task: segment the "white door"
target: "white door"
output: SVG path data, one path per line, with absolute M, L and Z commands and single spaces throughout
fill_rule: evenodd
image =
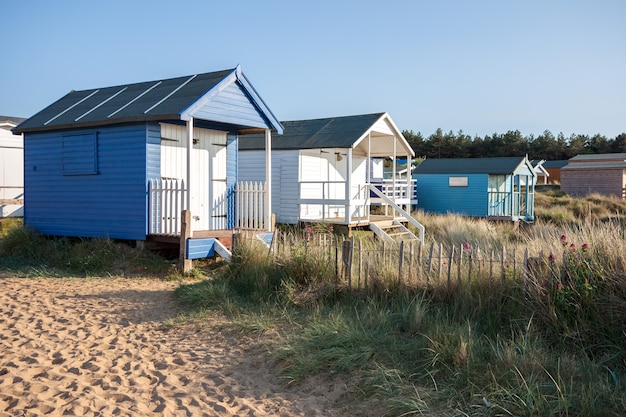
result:
M 210 221 L 209 212 L 210 207 L 209 200 L 209 193 L 210 189 L 209 184 L 210 146 L 210 140 L 203 135 L 199 135 L 197 130 L 194 128 L 194 140 L 191 164 L 191 200 L 192 230 L 209 230 Z
M 226 132 L 198 128 L 194 128 L 193 139 L 193 148 L 191 156 L 191 165 L 190 194 L 192 220 L 191 224 L 192 230 L 213 230 L 226 228 L 227 203 L 226 198 L 227 153 L 226 149 L 227 137 Z M 161 131 L 161 174 L 162 178 L 186 179 L 186 138 L 187 134 L 184 126 L 161 124 Z
M 209 208 L 210 226 L 211 230 L 227 229 L 227 210 L 228 206 L 227 197 L 227 187 L 226 183 L 227 177 L 227 150 L 226 143 L 227 139 L 226 134 L 217 134 L 211 136 L 210 150 L 211 158 L 210 173 L 211 171 L 210 184 L 210 199 L 211 203 Z

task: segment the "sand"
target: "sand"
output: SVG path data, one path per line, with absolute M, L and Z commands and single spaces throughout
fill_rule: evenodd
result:
M 336 406 L 347 391 L 345 384 L 331 381 L 315 381 L 302 385 L 290 385 L 280 377 L 280 365 L 268 354 L 265 342 L 227 329 L 219 315 L 197 324 L 169 327 L 163 325 L 168 319 L 177 316 L 180 311 L 171 295 L 178 283 L 149 279 L 120 279 L 0 278 L 0 416 L 76 415 L 81 416 L 330 416 L 346 415 Z

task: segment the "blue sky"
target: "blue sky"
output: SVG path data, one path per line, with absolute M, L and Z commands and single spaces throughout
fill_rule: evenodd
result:
M 457 0 L 317 1 L 132 1 L 4 1 L 0 38 L 6 50 L 0 72 L 0 115 L 29 117 L 74 89 L 78 90 L 215 71 L 240 66 L 280 121 L 387 111 L 400 129 L 431 135 L 437 129 L 482 136 L 519 129 L 525 136 L 549 130 L 554 134 L 600 134 L 612 138 L 626 130 L 626 0 L 461 1 Z

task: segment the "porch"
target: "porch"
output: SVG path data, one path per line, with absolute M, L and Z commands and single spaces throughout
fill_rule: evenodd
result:
M 378 206 L 384 209 L 384 217 L 394 218 L 394 211 L 391 205 L 395 204 L 408 214 L 417 203 L 416 180 L 399 182 L 391 180 L 384 180 L 380 182 L 359 184 L 350 187 L 350 193 L 346 197 L 347 181 L 299 181 L 299 193 L 297 202 L 300 222 L 318 222 L 344 225 L 349 227 L 366 226 L 373 221 L 371 210 L 373 206 Z M 402 217 L 396 213 L 395 217 Z
M 510 177 L 510 183 L 505 186 L 506 191 L 494 191 L 493 185 L 494 181 L 490 178 L 490 189 L 488 192 L 488 218 L 496 220 L 511 220 L 516 221 L 520 220 L 529 221 L 534 221 L 534 177 L 526 175 L 515 175 Z
M 376 222 L 396 220 L 405 223 L 412 223 L 419 231 L 423 241 L 423 227 L 409 213 L 415 197 L 414 182 L 410 185 L 406 183 L 390 184 L 384 187 L 379 184 L 365 184 L 354 186 L 348 198 L 339 191 L 346 190 L 345 181 L 307 181 L 301 183 L 298 204 L 301 223 L 325 223 L 336 226 L 343 226 L 349 229 L 360 227 L 367 227 Z M 267 184 L 263 182 L 246 182 L 237 182 L 235 187 L 228 192 L 225 200 L 226 210 L 225 228 L 194 229 L 191 222 L 188 233 L 189 239 L 199 239 L 214 238 L 230 249 L 232 245 L 232 233 L 247 232 L 257 233 L 274 230 L 271 216 L 267 216 Z M 148 185 L 148 212 L 149 220 L 147 241 L 168 244 L 180 244 L 180 239 L 185 223 L 182 218 L 183 211 L 187 210 L 187 189 L 183 180 L 151 179 Z M 371 214 L 371 207 L 373 200 L 385 208 L 384 214 Z

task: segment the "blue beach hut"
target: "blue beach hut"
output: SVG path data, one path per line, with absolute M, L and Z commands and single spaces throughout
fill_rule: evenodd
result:
M 532 222 L 534 218 L 534 189 L 536 181 L 536 174 L 531 163 L 527 157 L 502 157 L 500 158 L 477 158 L 425 159 L 414 171 L 413 176 L 417 181 L 418 208 L 435 213 L 455 213 L 468 216 L 489 218 L 488 219 Z
M 176 239 L 181 232 L 181 210 L 191 211 L 191 231 L 194 237 L 231 236 L 234 223 L 233 194 L 237 179 L 238 142 L 241 132 L 263 132 L 268 144 L 267 155 L 271 153 L 271 133 L 281 133 L 284 129 L 238 66 L 232 69 L 188 76 L 70 92 L 14 128 L 13 133 L 24 135 L 24 224 L 46 235 L 108 238 L 141 241 Z M 271 213 L 271 207 L 265 207 L 265 214 Z

